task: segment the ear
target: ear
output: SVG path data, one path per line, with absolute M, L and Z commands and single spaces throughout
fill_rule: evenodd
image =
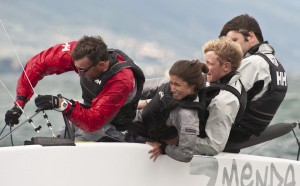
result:
M 232 64 L 229 62 L 227 61 L 223 63 L 224 67 L 224 71 L 227 72 L 233 71 L 232 70 Z
M 109 66 L 109 61 L 108 60 L 106 61 L 101 61 L 98 63 L 98 67 L 105 71 L 108 70 Z
M 248 39 L 251 44 L 257 44 L 258 43 L 258 39 L 256 37 L 255 33 L 252 31 L 250 31 L 249 34 L 249 36 L 247 36 Z
M 105 61 L 101 61 L 97 64 L 100 66 L 104 66 L 105 65 Z

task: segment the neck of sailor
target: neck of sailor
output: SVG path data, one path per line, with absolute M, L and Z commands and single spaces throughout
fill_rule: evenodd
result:
M 233 72 L 232 67 L 230 62 L 224 62 L 220 65 L 222 66 L 221 69 L 220 74 L 221 72 L 221 74 L 218 79 L 217 78 L 215 82 L 222 83 L 224 83 L 224 80 L 226 83 L 226 79 L 232 75 L 229 75 Z

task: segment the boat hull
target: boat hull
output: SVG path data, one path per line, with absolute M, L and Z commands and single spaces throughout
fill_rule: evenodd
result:
M 225 185 L 250 185 L 259 182 L 259 177 L 270 185 L 273 178 L 273 185 L 280 185 L 278 183 L 290 183 L 294 181 L 295 185 L 300 185 L 300 177 L 295 175 L 300 175 L 300 163 L 297 161 L 238 154 L 222 153 L 213 157 L 199 156 L 195 156 L 191 163 L 183 163 L 174 160 L 165 155 L 161 156 L 154 162 L 150 160 L 148 152 L 151 148 L 150 146 L 145 144 L 125 143 L 77 143 L 76 146 L 49 146 L 45 147 L 38 145 L 33 145 L 9 147 L 4 147 L 0 148 L 0 164 L 1 186 L 35 185 L 38 186 L 59 186 L 106 185 L 113 186 L 128 185 L 133 186 L 137 185 L 150 186 L 170 185 L 175 186 L 190 185 L 188 186 Z

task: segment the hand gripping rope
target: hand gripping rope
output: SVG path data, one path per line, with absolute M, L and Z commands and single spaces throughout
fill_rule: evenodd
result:
M 9 41 L 18 60 L 19 64 L 20 64 L 25 75 L 30 85 L 32 90 L 33 90 L 34 94 L 34 95 L 38 96 L 37 95 L 28 77 L 23 65 L 22 65 L 21 61 L 13 44 L 5 28 L 4 24 L 3 24 L 1 19 L 0 18 L 0 22 Z M 25 117 L 28 119 L 21 124 L 28 122 L 31 124 L 36 132 L 39 133 L 40 129 L 42 128 L 41 126 L 35 127 L 35 124 L 34 126 L 33 121 L 31 118 L 41 111 L 36 111 L 36 113 L 32 116 L 30 117 L 26 116 L 25 112 L 24 111 L 17 102 L 15 102 L 14 98 L 7 88 L 5 87 L 4 83 L 0 80 L 2 84 L 6 90 L 10 95 L 13 99 L 14 102 L 18 105 Z M 51 130 L 53 137 L 55 137 L 55 135 L 52 129 L 52 126 L 48 119 L 48 117 L 44 110 L 43 113 L 45 121 L 46 120 L 48 128 Z M 14 131 L 22 125 L 20 125 L 17 127 L 9 133 L 10 135 Z M 2 139 L 1 137 L 0 142 Z M 2 130 L 1 134 L 3 132 Z
M 1 138 L 0 137 L 0 141 L 1 141 L 6 138 L 6 137 L 10 135 L 20 127 L 24 124 L 31 121 L 32 123 L 32 118 L 37 115 L 40 111 L 37 111 L 36 113 L 29 117 L 28 118 L 28 119 L 23 122 L 19 124 L 13 129 L 8 133 Z M 40 126 L 34 131 L 38 132 L 41 127 Z M 0 134 L 1 135 L 6 125 L 5 125 Z
M 33 123 L 33 120 L 26 115 L 25 112 L 20 105 L 16 102 L 15 101 L 14 97 L 13 96 L 9 91 L 2 81 L 0 80 L 1 83 L 8 93 L 12 98 L 13 100 L 17 105 L 27 119 L 27 120 L 33 127 L 35 131 L 39 133 L 39 131 L 41 128 L 41 126 L 36 127 Z

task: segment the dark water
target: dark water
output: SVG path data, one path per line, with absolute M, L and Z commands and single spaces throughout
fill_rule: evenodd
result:
M 81 100 L 81 92 L 79 84 L 79 79 L 77 75 L 72 73 L 68 73 L 63 75 L 47 77 L 40 82 L 35 89 L 36 94 L 48 94 L 55 95 L 61 93 L 64 97 Z M 254 146 L 243 150 L 241 153 L 249 153 L 259 155 L 292 159 L 296 159 L 298 148 L 295 137 L 292 132 L 286 135 L 266 143 L 266 144 Z M 283 122 L 297 122 L 300 118 L 299 108 L 300 104 L 300 96 L 298 92 L 300 89 L 298 85 L 300 78 L 289 78 L 289 89 L 285 99 L 272 122 L 272 124 Z M 43 126 L 39 133 L 35 132 L 32 126 L 26 122 L 26 123 L 13 132 L 13 139 L 14 145 L 23 145 L 24 141 L 29 139 L 34 136 L 52 136 L 51 130 L 47 127 L 46 122 L 43 118 L 42 114 L 39 114 L 33 118 L 34 126 Z M 2 130 L 4 126 L 4 116 L 7 110 L 12 107 L 13 99 L 1 84 L 0 87 L 0 129 Z M 15 96 L 15 89 L 18 77 L 18 74 L 7 74 L 5 75 L 1 74 L 0 79 L 12 95 Z M 54 133 L 61 128 L 64 124 L 61 113 L 56 111 L 46 111 L 47 114 L 52 125 Z M 24 110 L 27 116 L 29 117 L 34 114 L 35 108 L 34 99 L 31 99 L 27 104 Z M 11 144 L 10 137 L 8 136 L 0 142 L 0 146 L 10 146 Z M 3 133 L 0 137 L 1 138 L 7 133 L 9 132 L 9 127 L 6 127 Z M 27 120 L 23 113 L 20 122 Z M 300 137 L 300 131 L 298 126 L 295 132 Z

